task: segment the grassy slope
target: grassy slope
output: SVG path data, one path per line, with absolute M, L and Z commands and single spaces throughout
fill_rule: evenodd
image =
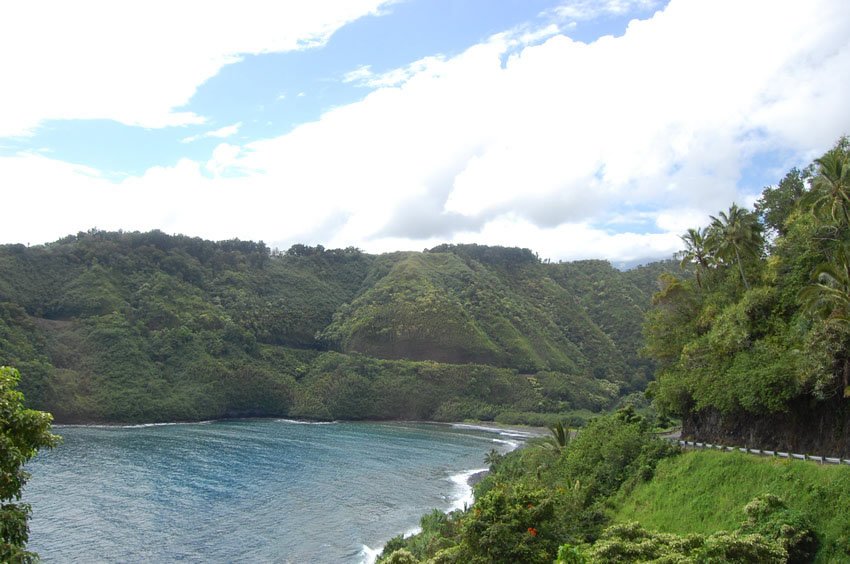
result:
M 760 493 L 772 493 L 784 499 L 789 507 L 807 515 L 820 536 L 821 545 L 817 562 L 850 562 L 850 467 L 822 465 L 808 462 L 762 458 L 736 453 L 706 452 L 688 452 L 658 464 L 653 480 L 639 486 L 619 500 L 614 517 L 617 522 L 638 521 L 648 529 L 680 534 L 693 533 L 709 534 L 719 530 L 733 530 L 744 520 L 743 507 Z

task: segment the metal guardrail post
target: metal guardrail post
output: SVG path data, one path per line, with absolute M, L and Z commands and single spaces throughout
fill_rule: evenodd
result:
M 837 457 L 828 457 L 820 455 L 811 455 L 759 449 L 744 447 L 729 446 L 718 444 L 689 441 L 674 437 L 663 437 L 664 439 L 681 447 L 685 448 L 718 450 L 728 452 L 732 452 L 736 451 L 748 454 L 763 456 L 768 456 L 777 458 L 814 461 L 823 464 L 835 464 L 839 465 L 843 464 L 850 465 L 850 459 L 845 459 Z

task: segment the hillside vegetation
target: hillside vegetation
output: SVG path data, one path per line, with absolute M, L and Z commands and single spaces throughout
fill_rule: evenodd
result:
M 262 243 L 238 241 L 215 242 L 158 232 L 138 233 L 90 231 L 43 246 L 0 245 L 0 365 L 16 366 L 22 373 L 21 387 L 33 407 L 53 412 L 58 422 L 127 422 L 200 419 L 239 416 L 292 416 L 315 418 L 481 419 L 542 424 L 578 411 L 596 411 L 613 406 L 621 396 L 644 387 L 654 367 L 636 354 L 641 322 L 655 286 L 647 270 L 672 270 L 670 262 L 624 273 L 603 262 L 545 264 L 528 250 L 477 246 L 441 246 L 422 253 L 365 254 L 353 248 L 332 250 L 296 245 L 285 252 L 272 251 Z
M 850 179 L 850 143 L 844 139 L 804 171 L 792 169 L 777 186 L 766 187 L 753 212 L 733 204 L 706 227 L 689 229 L 682 237 L 681 274 L 661 273 L 660 288 L 646 317 L 644 351 L 660 365 L 656 379 L 647 390 L 660 414 L 683 416 L 684 434 L 712 442 L 850 457 Z M 489 455 L 490 473 L 476 488 L 473 507 L 446 516 L 436 512 L 422 518 L 422 532 L 409 538 L 396 537 L 387 543 L 381 563 L 553 562 L 568 564 L 622 562 L 849 562 L 850 468 L 713 451 L 682 453 L 653 434 L 654 422 L 628 407 L 592 421 L 570 442 L 563 428 L 554 426 L 552 438 L 505 456 Z M 602 329 L 614 309 L 599 306 L 594 293 L 627 312 L 629 295 L 620 287 L 608 288 L 592 276 L 596 262 L 561 265 L 551 278 L 578 295 L 587 315 Z M 616 339 L 623 354 L 642 347 L 628 330 Z
M 420 534 L 390 539 L 379 562 L 397 564 L 551 563 L 570 564 L 652 562 L 736 562 L 741 563 L 850 562 L 850 526 L 845 518 L 850 508 L 850 466 L 820 466 L 811 462 L 774 460 L 718 451 L 685 453 L 652 433 L 652 422 L 626 407 L 611 415 L 594 419 L 570 441 L 555 428 L 551 438 L 539 440 L 506 456 L 490 453 L 490 474 L 475 487 L 475 501 L 472 507 L 446 515 L 436 511 L 422 517 Z
M 792 169 L 776 187 L 766 187 L 753 212 L 734 205 L 718 214 L 707 227 L 690 229 L 683 237 L 682 263 L 695 274 L 688 280 L 669 275 L 664 276 L 647 321 L 647 351 L 660 365 L 657 381 L 649 388 L 660 410 L 684 417 L 684 433 L 704 441 L 850 457 L 850 157 L 846 138 L 804 170 Z
M 734 530 L 745 517 L 743 507 L 752 499 L 769 494 L 780 497 L 791 510 L 806 518 L 812 529 L 819 534 L 818 562 L 850 561 L 850 522 L 846 519 L 850 506 L 850 468 L 779 459 L 763 458 L 736 453 L 704 451 L 686 453 L 659 463 L 653 479 L 638 486 L 621 500 L 614 513 L 614 521 L 622 523 L 638 521 L 647 529 L 682 535 L 693 533 L 710 534 L 722 530 Z

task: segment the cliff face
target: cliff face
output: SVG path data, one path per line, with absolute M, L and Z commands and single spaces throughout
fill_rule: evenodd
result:
M 693 440 L 718 444 L 794 452 L 796 453 L 850 458 L 850 400 L 836 397 L 826 401 L 817 401 L 800 398 L 791 402 L 787 411 L 773 414 L 757 415 L 745 413 L 722 415 L 717 410 L 709 409 L 690 413 L 683 421 L 682 435 Z

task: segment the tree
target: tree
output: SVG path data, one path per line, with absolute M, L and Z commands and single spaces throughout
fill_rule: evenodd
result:
M 812 182 L 812 188 L 808 202 L 814 214 L 818 217 L 829 220 L 840 228 L 850 227 L 850 164 L 848 160 L 848 138 L 843 138 L 834 148 L 815 161 L 818 166 L 818 173 Z
M 791 169 L 776 187 L 769 186 L 764 189 L 761 197 L 755 202 L 755 211 L 762 220 L 767 230 L 774 235 L 785 236 L 787 232 L 786 223 L 799 202 L 806 195 L 806 182 L 812 177 L 812 167 L 807 167 L 802 171 L 795 167 Z
M 35 560 L 35 554 L 25 551 L 29 531 L 27 521 L 31 511 L 29 505 L 20 502 L 22 489 L 29 477 L 23 467 L 26 462 L 35 456 L 39 449 L 56 445 L 60 438 L 50 433 L 52 418 L 51 414 L 23 408 L 24 395 L 16 389 L 20 376 L 16 369 L 3 366 L 0 370 L 0 504 L 0 562 L 29 562 Z
M 698 286 L 702 288 L 701 273 L 706 271 L 711 267 L 713 260 L 707 238 L 707 230 L 699 228 L 697 229 L 689 228 L 686 234 L 680 237 L 687 247 L 681 253 L 681 261 L 680 265 L 683 269 L 687 264 L 694 264 L 696 267 L 696 278 Z
M 734 202 L 729 209 L 728 213 L 721 211 L 717 217 L 711 216 L 708 238 L 718 257 L 726 262 L 733 262 L 737 264 L 745 288 L 749 291 L 749 285 L 743 269 L 743 258 L 755 258 L 761 253 L 763 244 L 761 227 L 755 214 L 737 206 Z
M 846 244 L 838 250 L 834 261 L 822 264 L 815 271 L 813 275 L 815 282 L 800 291 L 799 298 L 804 310 L 811 316 L 838 330 L 831 333 L 846 339 L 850 329 L 850 245 Z M 843 393 L 845 397 L 850 397 L 850 357 L 845 356 L 841 364 L 843 387 Z M 846 351 L 846 346 L 840 348 Z

